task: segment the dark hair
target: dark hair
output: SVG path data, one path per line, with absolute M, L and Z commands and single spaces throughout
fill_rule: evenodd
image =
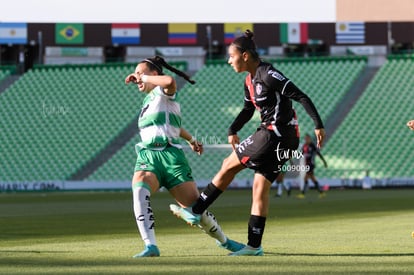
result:
M 247 52 L 251 54 L 254 59 L 259 59 L 259 56 L 256 50 L 256 45 L 254 41 L 253 40 L 253 36 L 254 36 L 253 32 L 248 29 L 247 29 L 244 34 L 244 35 L 237 38 L 230 44 L 233 45 L 242 53 Z
M 191 77 L 187 75 L 187 74 L 177 69 L 169 64 L 161 57 L 157 55 L 151 58 L 147 58 L 141 61 L 140 63 L 146 63 L 150 71 L 157 71 L 158 75 L 163 75 L 163 66 L 172 72 L 173 72 L 187 81 L 192 84 L 195 84 L 195 81 L 189 78 Z

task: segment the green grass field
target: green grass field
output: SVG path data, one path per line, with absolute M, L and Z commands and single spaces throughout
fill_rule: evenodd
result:
M 326 198 L 320 200 L 313 189 L 304 201 L 293 198 L 272 199 L 270 214 L 268 218 L 263 242 L 265 257 L 227 257 L 227 251 L 218 248 L 213 240 L 196 228 L 191 228 L 168 212 L 168 205 L 173 201 L 167 192 L 159 193 L 153 196 L 152 205 L 155 212 L 157 239 L 161 252 L 160 258 L 131 259 L 132 255 L 142 250 L 142 243 L 136 228 L 131 205 L 131 194 L 127 192 L 81 192 L 0 194 L 0 274 L 24 273 L 29 274 L 176 274 L 260 274 L 283 273 L 295 274 L 362 273 L 380 274 L 399 273 L 414 274 L 414 240 L 411 236 L 414 226 L 414 189 L 398 190 L 331 190 Z M 251 190 L 236 191 L 230 190 L 223 194 L 211 208 L 227 234 L 237 240 L 246 242 Z

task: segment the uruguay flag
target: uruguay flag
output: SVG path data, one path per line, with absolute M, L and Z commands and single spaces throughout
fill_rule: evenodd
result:
M 363 22 L 337 22 L 336 25 L 336 43 L 339 44 L 361 44 L 365 43 L 365 23 Z
M 27 44 L 27 23 L 0 23 L 0 44 Z
M 140 44 L 140 24 L 123 24 L 119 23 L 121 24 L 112 24 L 111 34 L 112 38 L 112 44 L 126 44 L 135 45 Z

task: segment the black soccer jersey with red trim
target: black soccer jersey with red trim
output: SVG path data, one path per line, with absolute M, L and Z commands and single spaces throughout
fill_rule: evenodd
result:
M 319 115 L 314 105 L 307 95 L 302 92 L 296 85 L 279 71 L 274 68 L 270 63 L 260 62 L 253 78 L 249 73 L 246 77 L 244 86 L 245 92 L 244 107 L 232 124 L 229 129 L 229 135 L 236 134 L 242 128 L 245 123 L 251 119 L 256 108 L 260 113 L 262 125 L 269 129 L 274 131 L 277 136 L 283 136 L 293 128 L 296 130 L 296 134 L 298 137 L 298 125 L 296 115 L 292 105 L 292 100 L 298 101 L 302 105 L 313 120 L 317 129 L 323 128 L 323 124 Z
M 318 151 L 318 149 L 314 143 L 313 142 L 309 144 L 307 144 L 305 143 L 302 147 L 302 152 L 305 159 L 305 164 L 308 165 L 314 165 L 315 163 L 315 157 Z

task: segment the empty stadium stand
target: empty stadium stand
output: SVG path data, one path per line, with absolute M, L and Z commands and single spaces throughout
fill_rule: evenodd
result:
M 329 164 L 329 169 L 320 168 L 317 172 L 321 177 L 334 177 L 359 178 L 364 177 L 368 169 L 371 177 L 377 178 L 400 177 L 409 177 L 413 175 L 413 153 L 414 146 L 412 134 L 405 125 L 407 121 L 413 118 L 413 110 L 412 106 L 414 81 L 414 57 L 397 57 L 389 57 L 387 62 L 383 65 L 338 129 L 326 145 L 323 151 Z

